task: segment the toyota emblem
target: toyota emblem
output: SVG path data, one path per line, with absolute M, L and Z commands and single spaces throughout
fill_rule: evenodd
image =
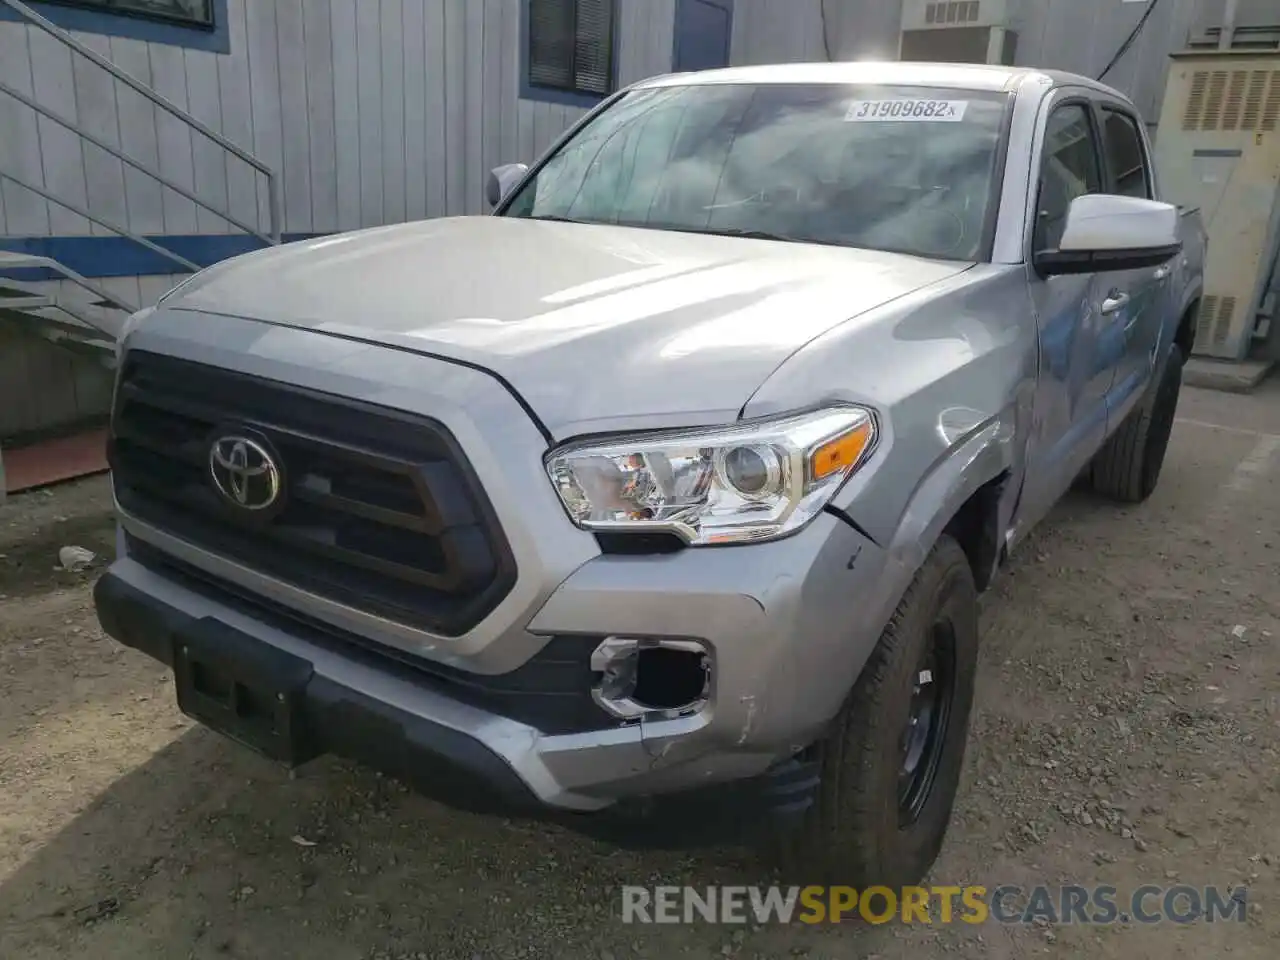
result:
M 281 471 L 270 451 L 260 442 L 242 435 L 224 435 L 213 441 L 209 455 L 209 468 L 214 487 L 226 502 L 240 509 L 256 512 L 267 510 L 276 504 L 281 495 Z

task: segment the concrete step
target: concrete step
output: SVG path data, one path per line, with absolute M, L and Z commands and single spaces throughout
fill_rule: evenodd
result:
M 1183 381 L 1186 385 L 1227 392 L 1248 393 L 1257 387 L 1266 377 L 1274 365 L 1273 361 L 1265 360 L 1227 361 L 1194 356 L 1185 364 Z

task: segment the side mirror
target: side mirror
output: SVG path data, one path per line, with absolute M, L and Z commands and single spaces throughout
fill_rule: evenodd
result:
M 499 165 L 490 172 L 486 186 L 486 197 L 490 207 L 496 208 L 510 193 L 528 172 L 528 165 L 521 163 Z
M 1079 196 L 1070 204 L 1063 233 L 1058 249 L 1036 252 L 1034 259 L 1035 268 L 1044 276 L 1127 270 L 1158 266 L 1181 251 L 1178 210 L 1174 205 L 1145 199 L 1103 194 Z

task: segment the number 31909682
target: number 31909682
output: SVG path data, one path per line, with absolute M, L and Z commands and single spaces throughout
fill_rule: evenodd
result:
M 904 98 L 879 100 L 855 100 L 850 103 L 845 115 L 845 120 L 851 122 L 898 121 L 955 122 L 963 120 L 968 101 Z

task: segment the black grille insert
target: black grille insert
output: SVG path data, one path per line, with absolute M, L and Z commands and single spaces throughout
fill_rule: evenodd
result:
M 515 579 L 515 561 L 490 505 L 453 436 L 437 421 L 201 364 L 135 351 L 127 355 L 116 394 L 110 453 L 116 495 L 125 511 L 171 534 L 298 587 L 380 616 L 447 635 L 459 635 L 476 624 L 508 593 Z M 282 504 L 267 520 L 229 505 L 216 491 L 209 472 L 209 453 L 216 437 L 248 431 L 264 438 L 280 457 L 284 481 Z

